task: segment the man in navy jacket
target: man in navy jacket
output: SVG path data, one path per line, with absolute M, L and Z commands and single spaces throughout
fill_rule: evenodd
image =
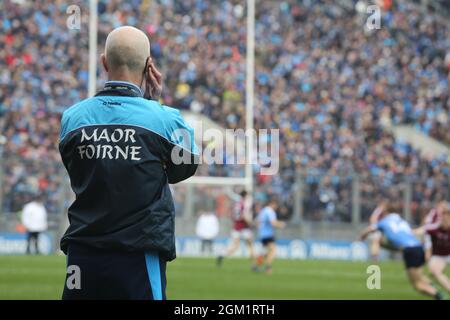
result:
M 142 31 L 132 27 L 121 27 L 112 31 L 107 38 L 102 63 L 109 76 L 104 88 L 91 98 L 81 101 L 65 111 L 62 117 L 59 149 L 62 159 L 70 177 L 72 188 L 77 198 L 68 210 L 70 224 L 61 241 L 61 249 L 67 254 L 68 268 L 63 299 L 165 299 L 165 262 L 175 259 L 174 206 L 169 185 L 187 179 L 195 173 L 198 162 L 198 154 L 194 141 L 193 130 L 185 123 L 178 110 L 162 105 L 154 99 L 158 99 L 162 89 L 161 73 L 156 69 L 150 56 L 150 42 Z

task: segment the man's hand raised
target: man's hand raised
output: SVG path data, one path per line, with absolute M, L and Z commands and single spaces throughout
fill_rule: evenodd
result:
M 151 57 L 149 60 L 147 77 L 146 90 L 146 94 L 145 98 L 149 98 L 153 100 L 158 100 L 160 97 L 162 93 L 162 76 L 161 72 L 157 69 Z

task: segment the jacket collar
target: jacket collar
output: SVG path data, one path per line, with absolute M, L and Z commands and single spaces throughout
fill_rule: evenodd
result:
M 98 96 L 117 95 L 122 96 L 143 97 L 143 94 L 141 89 L 135 84 L 125 81 L 116 81 L 112 80 L 114 81 L 107 81 L 103 89 L 94 96 Z

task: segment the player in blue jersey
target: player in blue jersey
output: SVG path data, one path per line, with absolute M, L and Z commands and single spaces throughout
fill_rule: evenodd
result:
M 442 299 L 443 295 L 438 290 L 432 286 L 430 281 L 423 272 L 423 267 L 425 263 L 425 254 L 422 244 L 412 231 L 408 223 L 396 213 L 383 213 L 381 218 L 378 223 L 368 226 L 361 234 L 361 239 L 364 240 L 371 232 L 380 231 L 385 239 L 389 242 L 393 249 L 402 251 L 407 274 L 412 285 L 417 291 L 437 299 Z
M 276 211 L 278 207 L 277 201 L 275 198 L 271 198 L 267 204 L 259 213 L 257 219 L 259 238 L 262 242 L 263 246 L 266 250 L 265 259 L 265 271 L 267 274 L 271 274 L 272 270 L 271 266 L 275 257 L 276 248 L 275 239 L 275 228 L 285 228 L 285 223 L 277 219 Z M 264 257 L 260 256 L 256 260 L 256 265 L 260 265 L 263 264 Z

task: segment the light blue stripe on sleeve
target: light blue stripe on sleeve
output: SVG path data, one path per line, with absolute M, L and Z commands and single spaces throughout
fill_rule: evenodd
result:
M 152 253 L 146 253 L 145 258 L 147 270 L 148 275 L 154 300 L 163 300 L 162 295 L 161 276 L 159 260 L 159 255 Z

